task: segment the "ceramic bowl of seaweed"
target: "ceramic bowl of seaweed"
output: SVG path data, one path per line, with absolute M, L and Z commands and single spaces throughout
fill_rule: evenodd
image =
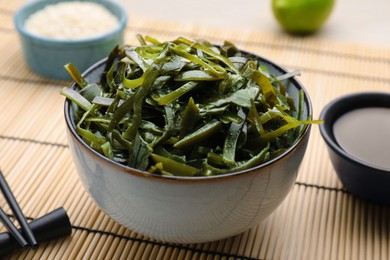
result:
M 74 73 L 75 82 L 61 93 L 67 97 L 64 108 L 68 139 L 77 171 L 86 189 L 94 201 L 108 216 L 129 229 L 159 240 L 180 243 L 197 243 L 217 240 L 233 236 L 251 228 L 271 214 L 284 200 L 293 186 L 308 143 L 312 121 L 312 108 L 308 93 L 292 73 L 271 61 L 238 49 L 229 42 L 217 47 L 204 41 L 192 41 L 181 37 L 172 41 L 162 42 L 150 37 L 139 37 L 141 46 L 124 46 L 117 49 L 107 58 L 98 62 L 81 75 Z

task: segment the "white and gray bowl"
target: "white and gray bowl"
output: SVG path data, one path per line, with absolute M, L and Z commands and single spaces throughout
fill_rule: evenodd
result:
M 282 202 L 286 197 L 296 181 L 297 173 L 306 149 L 311 129 L 310 125 L 306 126 L 303 133 L 295 143 L 281 155 L 265 163 L 243 171 L 209 177 L 173 177 L 161 176 L 142 171 L 119 164 L 107 158 L 90 148 L 75 131 L 75 108 L 70 101 L 66 99 L 64 109 L 69 144 L 78 173 L 87 191 L 98 206 L 103 211 L 110 217 L 122 225 L 134 231 L 153 238 L 167 242 L 186 243 L 198 243 L 218 240 L 233 236 L 253 227 L 272 213 Z M 304 117 L 312 117 L 312 106 L 308 95 L 301 83 L 295 79 L 291 79 L 286 86 L 290 95 L 297 96 L 299 90 L 304 90 Z M 98 82 L 107 60 L 101 60 L 85 72 L 84 76 L 91 82 Z M 286 70 L 270 61 L 259 57 L 260 63 L 265 64 L 273 75 L 285 74 Z M 77 85 L 73 83 L 72 88 L 77 89 Z

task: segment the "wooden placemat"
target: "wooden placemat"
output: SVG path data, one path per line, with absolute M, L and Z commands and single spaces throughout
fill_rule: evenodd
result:
M 38 76 L 29 70 L 24 61 L 18 36 L 13 26 L 13 13 L 25 1 L 17 0 L 0 3 L 0 166 L 23 210 L 31 221 L 59 207 L 64 207 L 70 216 L 72 227 L 72 236 L 43 243 L 35 250 L 16 251 L 8 257 L 14 259 L 32 258 L 53 259 L 214 259 L 390 259 L 390 209 L 386 207 L 366 202 L 351 195 L 343 188 L 336 175 L 329 160 L 325 145 L 319 133 L 318 126 L 313 127 L 308 149 L 298 175 L 298 180 L 284 203 L 269 217 L 254 228 L 234 237 L 210 243 L 186 245 L 166 243 L 142 236 L 117 224 L 98 209 L 83 189 L 73 164 L 67 144 L 63 114 L 63 97 L 58 93 L 63 86 L 68 86 L 69 82 L 55 81 Z M 181 35 L 194 39 L 202 38 L 218 44 L 228 39 L 240 48 L 268 58 L 292 70 L 299 69 L 303 75 L 299 79 L 306 87 L 311 97 L 315 113 L 313 118 L 318 118 L 320 111 L 330 100 L 348 93 L 364 91 L 390 91 L 390 49 L 378 48 L 321 40 L 311 37 L 297 38 L 279 34 L 269 34 L 253 31 L 234 31 L 154 21 L 141 17 L 131 17 L 126 32 L 126 43 L 136 43 L 135 34 L 150 35 L 162 40 L 173 39 Z M 4 199 L 0 199 L 0 205 L 7 213 L 11 213 Z

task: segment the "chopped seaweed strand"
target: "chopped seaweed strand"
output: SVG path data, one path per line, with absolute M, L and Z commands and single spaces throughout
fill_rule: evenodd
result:
M 288 91 L 288 85 L 293 78 L 301 74 L 298 70 L 279 75 L 272 75 L 269 69 L 255 56 L 242 52 L 229 41 L 218 47 L 203 40 L 195 41 L 180 36 L 172 41 L 161 41 L 150 36 L 137 35 L 140 46 L 116 46 L 110 54 L 103 73 L 97 82 L 87 82 L 72 64 L 67 64 L 65 68 L 76 83 L 80 91 L 65 87 L 60 93 L 73 102 L 76 109 L 75 123 L 77 133 L 95 150 L 108 158 L 124 165 L 164 176 L 180 176 L 189 177 L 218 175 L 252 168 L 274 158 L 293 145 L 309 124 L 318 124 L 322 121 L 305 118 L 304 91 L 298 91 L 297 96 L 291 96 Z

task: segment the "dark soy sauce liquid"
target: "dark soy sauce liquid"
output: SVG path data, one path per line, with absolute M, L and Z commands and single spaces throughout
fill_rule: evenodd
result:
M 343 149 L 352 156 L 373 166 L 381 169 L 390 170 L 390 108 L 374 107 L 368 107 L 350 111 L 335 121 L 333 129 L 336 140 Z

